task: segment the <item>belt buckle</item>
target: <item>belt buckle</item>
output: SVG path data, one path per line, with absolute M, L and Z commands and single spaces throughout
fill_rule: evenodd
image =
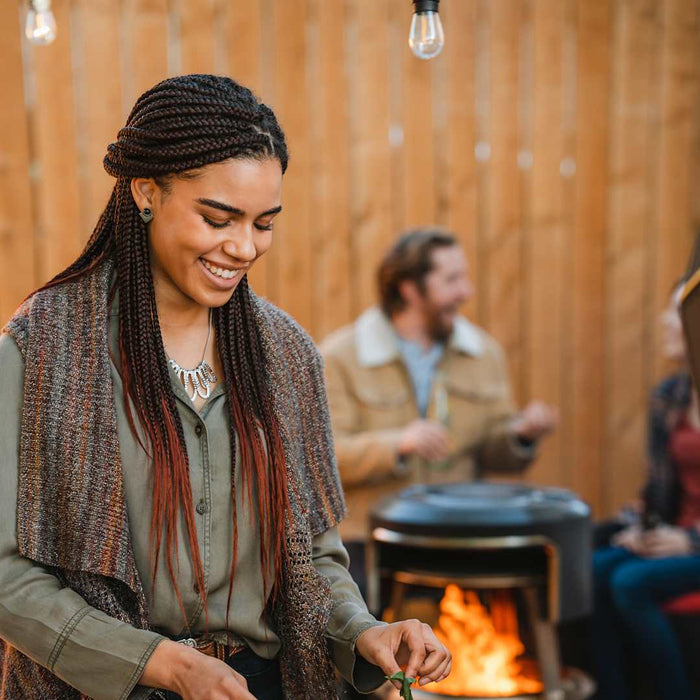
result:
M 240 652 L 245 648 L 244 645 L 229 646 L 212 639 L 205 639 L 185 638 L 177 641 L 202 653 L 225 662 L 227 657 L 227 648 L 229 658 Z

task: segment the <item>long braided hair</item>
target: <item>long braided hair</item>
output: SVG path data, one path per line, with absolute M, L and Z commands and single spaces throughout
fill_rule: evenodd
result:
M 126 403 L 133 432 L 138 435 L 129 407 L 130 399 L 146 437 L 153 464 L 153 505 L 151 535 L 153 577 L 157 575 L 160 554 L 164 539 L 167 567 L 185 621 L 186 615 L 176 579 L 178 517 L 183 513 L 198 593 L 206 606 L 206 589 L 197 538 L 185 438 L 174 399 L 158 318 L 150 262 L 147 227 L 141 219 L 129 187 L 132 177 L 153 177 L 161 187 L 167 187 L 172 177 L 187 176 L 187 171 L 231 158 L 278 159 L 284 173 L 289 159 L 283 133 L 272 111 L 257 100 L 250 90 L 225 77 L 195 74 L 170 78 L 159 83 L 138 99 L 116 141 L 109 145 L 103 167 L 118 181 L 87 245 L 76 261 L 45 286 L 50 287 L 82 276 L 110 256 L 114 260 L 119 298 L 119 349 Z M 260 553 L 264 592 L 271 585 L 271 600 L 280 591 L 285 553 L 284 525 L 290 512 L 281 437 L 272 408 L 271 393 L 265 382 L 261 343 L 254 320 L 250 290 L 245 276 L 228 302 L 213 312 L 228 401 L 232 467 L 233 539 L 227 615 L 228 619 L 237 555 L 238 536 L 234 468 L 237 441 L 240 449 L 241 480 L 250 504 L 259 515 Z

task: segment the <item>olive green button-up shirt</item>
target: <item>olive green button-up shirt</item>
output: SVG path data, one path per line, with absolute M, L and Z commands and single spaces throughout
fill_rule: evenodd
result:
M 24 370 L 22 356 L 11 337 L 3 334 L 0 338 L 0 636 L 83 693 L 100 700 L 144 697 L 147 691 L 136 684 L 150 655 L 162 638 L 186 636 L 186 625 L 161 554 L 160 568 L 154 581 L 150 554 L 151 462 L 129 427 L 118 366 L 111 365 L 126 502 L 136 564 L 148 598 L 151 631 L 138 630 L 95 609 L 69 588 L 64 588 L 49 571 L 18 555 L 16 537 L 17 477 Z M 263 611 L 269 591 L 263 589 L 257 523 L 241 487 L 239 469 L 235 469 L 238 521 L 238 555 L 228 623 L 226 618 L 232 550 L 231 457 L 226 399 L 223 383 L 218 384 L 205 404 L 197 412 L 173 371 L 171 381 L 187 447 L 199 547 L 207 588 L 207 616 L 193 584 L 192 568 L 183 521 L 179 528 L 179 567 L 177 578 L 191 633 L 225 637 L 226 629 L 262 657 L 271 658 L 279 652 L 280 641 L 264 619 Z M 382 672 L 355 656 L 354 644 L 358 634 L 375 624 L 347 570 L 348 558 L 335 527 L 313 539 L 314 568 L 330 580 L 334 607 L 326 633 L 341 673 L 363 691 L 371 690 L 382 683 Z M 118 356 L 118 316 L 115 310 L 110 317 L 109 344 L 116 363 Z

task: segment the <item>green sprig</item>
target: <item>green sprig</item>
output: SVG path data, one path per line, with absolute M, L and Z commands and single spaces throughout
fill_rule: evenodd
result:
M 400 696 L 406 700 L 413 700 L 411 685 L 416 682 L 417 679 L 405 675 L 404 671 L 399 671 L 390 676 L 384 676 L 388 680 L 392 681 L 396 680 L 401 682 Z

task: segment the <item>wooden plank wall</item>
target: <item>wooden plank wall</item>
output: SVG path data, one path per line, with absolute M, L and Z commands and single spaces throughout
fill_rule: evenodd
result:
M 645 398 L 656 380 L 670 369 L 661 354 L 657 317 L 683 268 L 700 216 L 700 0 L 444 0 L 441 11 L 448 41 L 443 55 L 428 63 L 412 57 L 406 43 L 411 5 L 402 0 L 53 0 L 59 34 L 53 46 L 34 49 L 22 38 L 23 1 L 0 2 L 0 87 L 5 98 L 0 116 L 0 312 L 5 320 L 27 292 L 72 260 L 91 231 L 113 184 L 100 165 L 105 150 L 140 93 L 167 75 L 196 71 L 228 73 L 251 87 L 277 111 L 288 136 L 292 158 L 285 186 L 285 209 L 271 254 L 252 274 L 252 286 L 295 315 L 319 340 L 374 302 L 375 265 L 399 229 L 436 222 L 454 229 L 467 250 L 477 294 L 464 312 L 491 331 L 506 347 L 517 401 L 542 398 L 561 407 L 562 429 L 546 443 L 530 475 L 534 482 L 575 488 L 604 516 L 634 497 L 644 473 Z

